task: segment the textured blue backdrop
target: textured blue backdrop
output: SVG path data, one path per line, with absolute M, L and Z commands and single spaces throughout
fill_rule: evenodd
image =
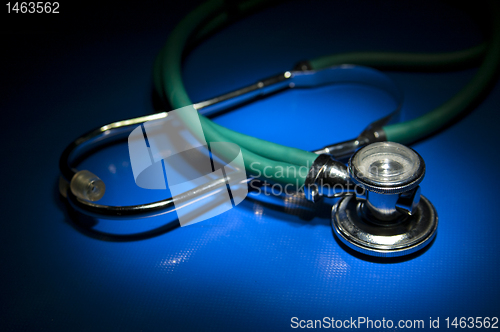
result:
M 340 246 L 331 233 L 329 204 L 299 208 L 293 200 L 282 202 L 254 196 L 220 217 L 143 240 L 127 241 L 96 235 L 90 229 L 124 235 L 161 226 L 166 221 L 161 217 L 144 220 L 72 220 L 57 193 L 58 158 L 67 143 L 91 128 L 114 120 L 151 113 L 151 64 L 173 26 L 194 6 L 191 2 L 158 8 L 154 4 L 116 9 L 109 5 L 72 23 L 71 15 L 41 33 L 30 30 L 6 35 L 0 107 L 4 120 L 1 134 L 3 185 L 0 243 L 0 325 L 5 330 L 131 330 L 289 330 L 292 317 L 307 319 L 366 317 L 373 319 L 424 319 L 440 317 L 442 328 L 446 317 L 499 316 L 498 260 L 500 223 L 495 195 L 500 183 L 497 146 L 500 97 L 500 86 L 470 115 L 446 131 L 413 146 L 426 160 L 427 174 L 422 185 L 423 194 L 436 206 L 440 221 L 437 238 L 427 251 L 408 260 L 388 263 L 365 259 Z M 480 31 L 464 11 L 430 1 L 407 3 L 396 1 L 292 1 L 241 20 L 208 40 L 186 57 L 184 73 L 188 93 L 197 101 L 291 68 L 297 61 L 328 53 L 359 50 L 446 51 L 472 46 L 481 40 Z M 216 119 L 219 124 L 271 141 L 309 150 L 355 136 L 386 104 L 376 94 L 350 87 L 328 87 L 310 91 L 291 91 L 248 105 Z M 457 92 L 475 74 L 473 69 L 450 73 L 388 73 L 405 92 L 404 117 L 408 119 L 429 111 Z M 107 202 L 126 204 L 157 199 L 165 193 L 140 190 L 133 182 L 126 145 L 113 146 L 84 161 L 85 167 L 102 176 L 108 184 Z

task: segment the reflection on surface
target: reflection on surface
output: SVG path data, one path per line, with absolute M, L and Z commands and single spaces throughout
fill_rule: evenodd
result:
M 184 251 L 177 253 L 176 253 L 169 257 L 162 260 L 158 263 L 158 267 L 163 270 L 166 271 L 171 271 L 173 270 L 182 263 L 187 262 L 192 254 L 193 254 L 193 250 L 186 250 L 188 251 Z

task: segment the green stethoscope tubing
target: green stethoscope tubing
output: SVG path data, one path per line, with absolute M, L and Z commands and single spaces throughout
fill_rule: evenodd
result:
M 338 54 L 322 57 L 309 61 L 313 69 L 320 69 L 345 63 L 383 68 L 437 68 L 473 62 L 484 55 L 483 60 L 477 72 L 465 87 L 445 103 L 424 115 L 412 120 L 382 127 L 388 140 L 407 144 L 432 134 L 445 126 L 466 111 L 470 105 L 478 101 L 483 91 L 495 80 L 499 65 L 500 53 L 500 22 L 498 15 L 494 15 L 491 39 L 488 44 L 482 44 L 469 49 L 446 53 L 425 54 L 421 53 L 405 53 L 375 52 Z M 184 87 L 181 72 L 181 64 L 184 48 L 188 40 L 201 24 L 212 17 L 212 19 L 197 32 L 196 38 L 206 35 L 226 22 L 229 16 L 224 12 L 225 0 L 210 0 L 197 8 L 186 16 L 173 31 L 156 59 L 153 73 L 155 87 L 161 97 L 169 102 L 174 109 L 193 104 Z M 271 175 L 273 181 L 281 183 L 302 186 L 307 172 L 282 172 L 291 167 L 310 167 L 318 155 L 314 153 L 273 143 L 237 132 L 216 124 L 206 117 L 199 115 L 206 142 L 232 142 L 240 146 L 247 171 L 251 170 Z M 253 0 L 238 4 L 238 10 L 245 12 L 264 3 L 264 0 Z M 492 2 L 494 12 L 498 14 L 498 4 Z M 273 178 L 272 174 L 280 174 Z

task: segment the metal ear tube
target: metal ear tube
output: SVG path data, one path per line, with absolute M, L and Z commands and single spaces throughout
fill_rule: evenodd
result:
M 392 257 L 405 255 L 418 251 L 430 243 L 436 234 L 438 219 L 434 206 L 421 193 L 419 185 L 425 174 L 425 164 L 421 156 L 413 150 L 403 145 L 392 142 L 377 142 L 369 145 L 357 151 L 351 158 L 347 166 L 326 155 L 319 156 L 307 174 L 305 189 L 306 197 L 314 202 L 323 197 L 342 197 L 332 210 L 332 227 L 339 240 L 354 250 L 372 256 Z

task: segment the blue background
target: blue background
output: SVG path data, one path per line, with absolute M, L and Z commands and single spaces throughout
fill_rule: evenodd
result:
M 2 114 L 2 230 L 0 234 L 0 327 L 4 330 L 119 330 L 130 331 L 173 330 L 290 330 L 291 318 L 308 319 L 363 317 L 394 320 L 423 319 L 427 328 L 430 318 L 439 318 L 443 329 L 446 317 L 499 317 L 498 257 L 500 246 L 497 189 L 500 185 L 498 146 L 499 83 L 481 105 L 451 128 L 413 146 L 423 157 L 428 168 L 421 191 L 435 205 L 439 216 L 438 236 L 427 250 L 404 260 L 375 260 L 355 254 L 335 240 L 330 227 L 330 202 L 317 205 L 252 196 L 224 215 L 188 227 L 178 228 L 145 239 L 111 236 L 100 233 L 131 234 L 165 225 L 165 217 L 137 220 L 93 220 L 72 215 L 57 192 L 59 155 L 68 143 L 91 128 L 120 119 L 152 113 L 151 63 L 174 25 L 196 5 L 192 2 L 126 4 L 119 8 L 105 2 L 97 6 L 63 7 L 59 18 L 4 15 L 1 91 L 0 106 Z M 204 42 L 185 59 L 184 73 L 186 88 L 195 102 L 292 68 L 297 61 L 331 53 L 362 50 L 425 51 L 449 51 L 469 47 L 481 41 L 481 32 L 465 10 L 434 2 L 365 1 L 294 1 L 268 9 L 238 22 Z M 373 119 L 387 111 L 387 103 L 375 93 L 355 87 L 328 87 L 315 90 L 288 91 L 220 116 L 216 121 L 233 129 L 271 141 L 310 150 L 353 137 Z M 475 69 L 444 73 L 387 72 L 405 94 L 403 117 L 408 120 L 433 109 L 459 91 L 474 74 Z M 125 144 L 118 144 L 90 157 L 81 165 L 102 177 L 107 184 L 106 203 L 131 204 L 162 198 L 165 193 L 135 187 Z

